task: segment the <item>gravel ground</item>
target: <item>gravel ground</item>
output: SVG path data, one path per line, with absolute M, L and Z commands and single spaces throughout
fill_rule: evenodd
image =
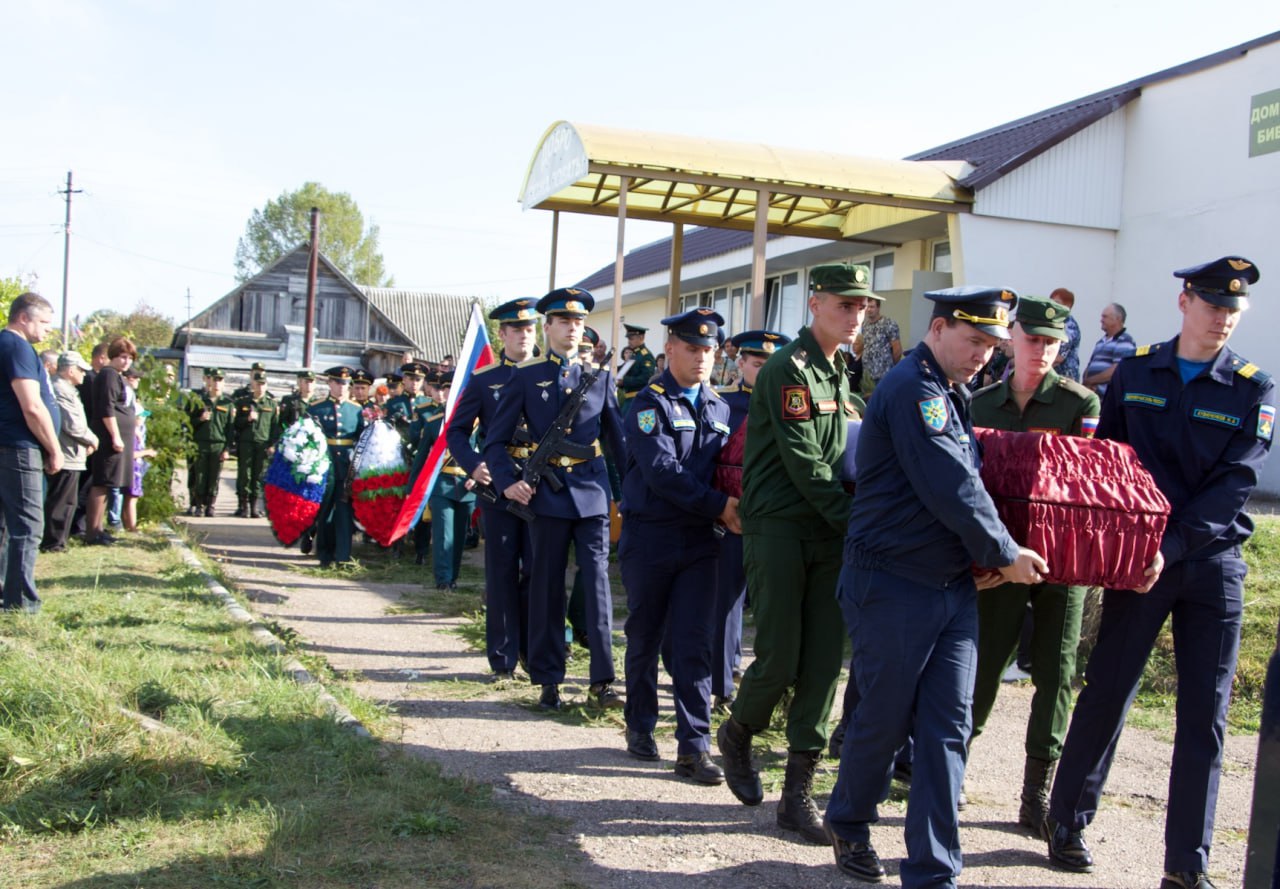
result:
M 836 871 L 829 848 L 796 843 L 774 826 L 775 790 L 759 808 L 745 808 L 723 787 L 705 788 L 673 778 L 674 739 L 659 737 L 663 763 L 644 763 L 626 756 L 621 728 L 569 724 L 527 708 L 537 697 L 529 687 L 461 686 L 455 680 L 485 681 L 486 659 L 448 631 L 460 621 L 431 614 L 391 615 L 386 609 L 410 588 L 299 575 L 289 567 L 316 563 L 278 545 L 264 522 L 229 518 L 183 519 L 195 539 L 223 565 L 259 614 L 295 629 L 310 652 L 326 658 L 337 671 L 361 677 L 351 684 L 362 696 L 394 707 L 401 717 L 400 737 L 386 740 L 441 763 L 446 771 L 491 783 L 498 798 L 525 811 L 563 820 L 565 852 L 580 858 L 582 885 L 597 887 L 842 887 L 856 884 Z M 1124 733 L 1101 812 L 1087 835 L 1099 866 L 1092 875 L 1073 874 L 1049 868 L 1043 845 L 1015 825 L 1022 764 L 1022 737 L 1031 691 L 1029 686 L 1006 684 L 985 733 L 973 751 L 966 782 L 970 805 L 961 819 L 965 885 L 1021 887 L 1155 887 L 1160 881 L 1170 742 L 1157 733 L 1131 728 Z M 1241 885 L 1256 748 L 1255 737 L 1228 737 L 1211 870 L 1218 886 Z M 890 874 L 885 886 L 897 885 L 898 860 L 903 856 L 903 803 L 888 803 L 872 836 Z M 586 695 L 581 659 L 571 665 L 565 690 L 572 699 Z

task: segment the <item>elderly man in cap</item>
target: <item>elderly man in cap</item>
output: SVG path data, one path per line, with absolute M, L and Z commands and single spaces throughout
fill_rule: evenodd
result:
M 619 560 L 628 602 L 626 671 L 627 689 L 627 750 L 634 756 L 652 761 L 660 758 L 653 733 L 658 717 L 657 663 L 665 631 L 670 627 L 670 669 L 674 684 L 677 750 L 676 775 L 704 784 L 722 784 L 725 774 L 710 758 L 710 704 L 715 585 L 719 547 L 715 524 L 739 533 L 738 500 L 712 487 L 716 458 L 729 435 L 729 407 L 708 384 L 716 349 L 723 340 L 723 317 L 702 307 L 661 321 L 669 333 L 664 349 L 668 365 L 661 377 L 638 394 L 625 421 L 628 449 L 623 496 L 623 529 L 619 544 Z
M 792 342 L 776 350 L 759 371 L 748 412 L 741 503 L 745 571 L 756 621 L 755 658 L 743 677 L 730 717 L 721 724 L 717 739 L 730 791 L 745 805 L 759 805 L 764 793 L 751 759 L 751 736 L 768 728 L 775 708 L 789 689 L 794 690 L 785 725 L 789 753 L 776 824 L 817 844 L 825 841 L 820 816 L 812 799 L 812 783 L 827 736 L 827 723 L 841 666 L 843 641 L 835 596 L 843 534 L 852 500 L 839 478 L 850 420 L 859 417 L 865 405 L 850 389 L 841 348 L 851 344 L 860 328 L 868 300 L 876 298 L 870 288 L 870 270 L 866 265 L 841 263 L 816 267 L 810 271 L 812 321 Z
M 957 811 L 971 723 L 972 678 L 976 660 L 978 588 L 971 565 L 995 569 L 980 581 L 985 588 L 998 582 L 1037 583 L 1048 566 L 1040 555 L 1018 546 L 1000 520 L 979 475 L 980 458 L 970 418 L 970 396 L 964 384 L 986 364 L 996 343 L 1006 337 L 1017 294 L 1004 288 L 963 287 L 925 293 L 935 304 L 925 339 L 880 381 L 863 422 L 856 450 L 856 493 L 849 518 L 838 596 L 853 648 L 853 672 L 859 698 L 844 739 L 837 782 L 824 819 L 839 870 L 862 881 L 879 882 L 885 873 L 870 840 L 870 829 L 888 792 L 895 754 L 912 735 L 916 752 L 905 825 L 907 857 L 899 870 L 903 887 L 953 886 L 961 868 Z
M 623 703 L 612 686 L 615 676 L 612 655 L 612 607 L 607 570 L 609 546 L 609 496 L 602 442 L 617 460 L 626 452 L 612 376 L 605 368 L 587 390 L 563 439 L 554 445 L 553 467 L 536 490 L 521 476 L 508 449 L 523 416 L 532 440 L 542 447 L 552 447 L 543 440 L 588 369 L 578 362 L 578 348 L 586 316 L 595 304 L 592 295 L 583 289 L 562 288 L 545 295 L 535 307 L 543 314 L 547 355 L 521 364 L 502 388 L 483 454 L 496 487 L 507 498 L 529 506 L 537 516 L 530 529 L 533 549 L 529 597 L 529 655 L 527 665 L 533 682 L 542 686 L 541 707 L 558 710 L 562 704 L 559 687 L 565 676 L 565 573 L 570 543 L 584 577 L 590 653 L 590 697 L 598 706 L 616 708 Z
M 188 464 L 189 477 L 190 515 L 212 517 L 217 496 L 221 467 L 228 455 L 227 447 L 232 427 L 234 401 L 223 393 L 223 371 L 216 367 L 206 367 L 203 372 L 204 386 L 200 392 L 192 393 L 187 405 L 196 452 Z
M 77 352 L 70 351 L 60 354 L 56 362 L 56 376 L 52 384 L 54 393 L 61 416 L 58 437 L 63 456 L 63 468 L 48 479 L 44 515 L 44 530 L 40 550 L 44 552 L 61 552 L 65 550 L 75 509 L 81 473 L 86 469 L 88 456 L 98 447 L 98 438 L 91 430 L 77 389 L 91 365 Z
M 528 599 L 531 546 L 528 524 L 508 511 L 502 501 L 480 499 L 485 537 L 484 547 L 486 652 L 495 680 L 513 680 L 517 665 L 528 656 Z M 535 298 L 520 298 L 506 302 L 489 312 L 489 319 L 499 322 L 498 335 L 503 345 L 497 361 L 474 372 L 471 382 L 459 395 L 446 437 L 452 456 L 472 480 L 481 485 L 492 485 L 492 476 L 480 450 L 490 438 L 490 430 L 502 388 L 508 383 L 517 366 L 531 357 L 537 334 L 537 315 Z M 527 429 L 518 428 L 516 436 L 505 444 L 518 469 L 530 453 Z M 479 437 L 472 438 L 473 427 Z
M 351 368 L 338 366 L 325 371 L 330 397 L 309 407 L 307 413 L 319 424 L 325 435 L 332 467 L 331 478 L 316 523 L 315 548 L 322 568 L 350 563 L 354 520 L 349 496 L 345 489 L 353 448 L 364 427 L 364 418 L 360 407 L 348 398 L 352 376 Z
M 1086 587 L 1044 583 L 1026 585 L 1009 583 L 986 591 L 978 599 L 978 656 L 973 702 L 973 740 L 979 736 L 994 705 L 1004 672 L 1016 656 L 1028 602 L 1033 610 L 1033 627 L 1030 646 L 1031 679 L 1035 688 L 1025 739 L 1025 762 L 1019 821 L 1039 838 L 1043 833 L 1049 790 L 1067 727 Z M 974 394 L 971 407 L 974 426 L 1011 431 L 1092 437 L 1097 427 L 1100 407 L 1097 395 L 1072 379 L 1059 375 L 1054 369 L 1060 346 L 1067 341 L 1069 310 L 1059 303 L 1027 296 L 1019 298 L 1012 332 L 1012 374 Z
M 1138 348 L 1136 355 L 1118 363 L 1103 401 L 1097 437 L 1129 443 L 1173 507 L 1147 584 L 1140 590 L 1106 590 L 1098 638 L 1087 668 L 1085 684 L 1074 711 L 1050 799 L 1048 844 L 1051 861 L 1065 869 L 1089 872 L 1094 864 L 1082 832 L 1094 819 L 1128 710 L 1160 628 L 1171 617 L 1177 678 L 1176 727 L 1166 815 L 1163 889 L 1213 889 L 1207 873 L 1213 831 L 1228 705 L 1240 639 L 1246 569 L 1240 549 L 1255 527 L 1244 509 L 1271 446 L 1276 412 L 1275 385 L 1270 376 L 1226 346 L 1248 304 L 1249 286 L 1259 281 L 1258 267 L 1241 256 L 1230 256 L 1172 273 L 1184 282 L 1176 300 L 1182 316 L 1180 333 L 1168 342 Z

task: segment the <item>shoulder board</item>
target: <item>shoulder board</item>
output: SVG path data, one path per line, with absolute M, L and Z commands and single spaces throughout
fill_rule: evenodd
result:
M 499 360 L 472 371 L 473 376 L 477 376 L 499 367 L 503 366 Z
M 636 354 L 641 355 L 647 356 L 651 354 L 645 345 L 643 345 L 636 350 Z
M 1232 369 L 1243 378 L 1252 380 L 1264 386 L 1271 378 L 1270 374 L 1260 369 L 1254 364 L 1243 359 L 1238 356 L 1233 356 L 1232 363 Z
M 649 388 L 659 394 L 665 394 L 665 390 L 663 386 L 662 386 L 657 383 L 653 383 L 649 385 Z
M 1059 388 L 1066 390 L 1083 398 L 1096 395 L 1089 389 L 1076 381 L 1066 377 L 1060 377 L 1058 381 Z
M 517 367 L 522 368 L 533 366 L 547 361 L 546 356 L 539 356 L 532 358 L 518 364 Z
M 1162 344 L 1161 343 L 1142 345 L 1136 349 L 1134 357 L 1142 357 L 1154 353 L 1160 349 Z
M 424 415 L 423 419 L 428 422 L 434 421 L 443 417 L 443 411 L 438 411 L 433 413 Z

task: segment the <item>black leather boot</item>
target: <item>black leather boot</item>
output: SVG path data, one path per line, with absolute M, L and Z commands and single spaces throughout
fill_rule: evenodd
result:
M 812 799 L 812 783 L 821 754 L 817 751 L 793 752 L 788 755 L 782 792 L 777 811 L 776 821 L 779 828 L 799 833 L 804 839 L 815 844 L 824 845 L 830 842 L 822 824 L 822 817 Z
M 1048 854 L 1054 864 L 1066 870 L 1083 873 L 1092 872 L 1094 864 L 1091 853 L 1084 840 L 1083 832 L 1057 823 L 1051 818 L 1047 818 L 1045 824 L 1048 837 Z
M 233 513 L 233 517 L 244 518 L 248 516 L 248 507 L 246 498 L 240 497 L 238 500 L 238 504 L 237 508 Z
M 1019 814 L 1019 824 L 1029 828 L 1035 836 L 1047 841 L 1049 838 L 1046 826 L 1050 790 L 1056 769 L 1056 761 L 1050 761 L 1027 756 L 1024 766 L 1024 776 Z
M 721 725 L 717 734 L 717 745 L 722 757 L 726 781 L 732 793 L 745 805 L 756 806 L 763 802 L 763 790 L 758 773 L 751 764 L 751 741 L 753 732 L 730 716 Z
M 250 499 L 249 512 L 249 517 L 253 519 L 257 519 L 262 517 L 262 514 L 259 510 L 257 504 L 257 497 Z

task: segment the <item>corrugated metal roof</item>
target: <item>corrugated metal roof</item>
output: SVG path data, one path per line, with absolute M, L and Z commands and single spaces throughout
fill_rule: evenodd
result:
M 377 310 L 384 314 L 420 348 L 422 357 L 437 362 L 446 355 L 456 355 L 463 339 L 473 303 L 479 301 L 474 297 L 358 285 L 359 289 Z
M 751 232 L 720 228 L 696 227 L 684 232 L 682 263 L 689 264 L 751 246 L 753 237 Z M 630 280 L 670 269 L 671 249 L 671 238 L 665 238 L 627 252 L 624 259 L 624 280 Z M 613 284 L 614 263 L 610 263 L 573 286 L 588 290 Z M 769 240 L 778 236 L 770 234 Z
M 1279 31 L 1237 46 L 1139 78 L 1129 82 L 910 156 L 907 160 L 962 160 L 972 165 L 975 169 L 958 180 L 958 184 L 977 190 L 1005 175 L 1138 97 L 1144 87 L 1196 72 L 1234 60 L 1254 49 L 1280 40 Z

